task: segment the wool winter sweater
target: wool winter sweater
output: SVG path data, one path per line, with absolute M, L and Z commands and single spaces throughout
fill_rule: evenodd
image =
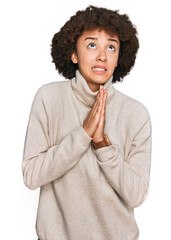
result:
M 95 150 L 92 145 L 92 139 L 85 131 L 83 127 L 83 122 L 95 102 L 98 91 L 92 92 L 87 83 L 77 69 L 76 77 L 71 80 L 48 83 L 40 87 L 35 95 L 32 105 L 28 124 L 24 148 L 22 166 L 24 182 L 27 187 L 31 189 L 36 189 L 40 187 L 40 194 L 37 214 L 36 227 L 37 234 L 40 240 L 137 240 L 139 235 L 139 230 L 134 217 L 134 208 L 142 204 L 147 196 L 149 185 L 151 158 L 151 123 L 149 113 L 145 106 L 138 101 L 122 93 L 115 89 L 112 83 L 112 77 L 104 84 L 104 88 L 108 89 L 108 93 L 106 106 L 105 125 L 104 134 L 106 132 L 112 145 Z

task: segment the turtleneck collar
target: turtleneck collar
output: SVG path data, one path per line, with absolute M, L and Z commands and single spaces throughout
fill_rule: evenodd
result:
M 92 107 L 96 99 L 96 98 L 98 91 L 94 92 L 90 89 L 86 81 L 83 77 L 79 71 L 78 69 L 76 72 L 76 78 L 75 76 L 72 80 L 71 78 L 71 85 L 74 92 L 77 98 L 86 105 L 90 107 Z M 115 90 L 112 84 L 113 75 L 104 85 L 104 89 L 106 89 L 108 90 L 107 103 L 108 103 L 114 94 L 115 92 Z

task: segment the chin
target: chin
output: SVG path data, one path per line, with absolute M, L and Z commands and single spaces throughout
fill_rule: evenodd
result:
M 102 77 L 97 77 L 95 81 L 97 82 L 97 80 L 99 84 L 105 84 L 108 80 L 109 78 L 104 77 L 106 78 Z

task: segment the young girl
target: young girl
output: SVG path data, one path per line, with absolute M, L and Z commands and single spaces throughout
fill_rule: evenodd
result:
M 40 193 L 36 225 L 37 234 L 40 240 L 138 240 L 139 232 L 134 216 L 134 209 L 144 202 L 148 194 L 151 158 L 151 123 L 148 111 L 142 103 L 116 90 L 113 85 L 116 81 L 121 81 L 130 71 L 134 64 L 139 45 L 136 30 L 127 15 L 121 15 L 116 11 L 90 6 L 83 11 L 79 11 L 53 36 L 51 54 L 57 70 L 68 80 L 48 83 L 40 87 L 34 98 L 30 114 L 25 142 L 22 166 L 25 186 L 33 190 L 40 187 Z

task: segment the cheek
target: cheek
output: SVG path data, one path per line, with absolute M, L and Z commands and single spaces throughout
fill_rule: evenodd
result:
M 78 65 L 86 67 L 86 66 L 91 64 L 92 61 L 94 61 L 94 55 L 86 52 L 80 52 L 80 54 L 78 54 Z
M 118 62 L 118 54 L 112 56 L 111 57 L 110 55 L 108 59 L 111 65 L 111 66 L 116 67 Z
M 110 60 L 108 62 L 112 69 L 116 67 L 117 65 L 117 61 L 118 63 L 117 58 L 110 58 Z

